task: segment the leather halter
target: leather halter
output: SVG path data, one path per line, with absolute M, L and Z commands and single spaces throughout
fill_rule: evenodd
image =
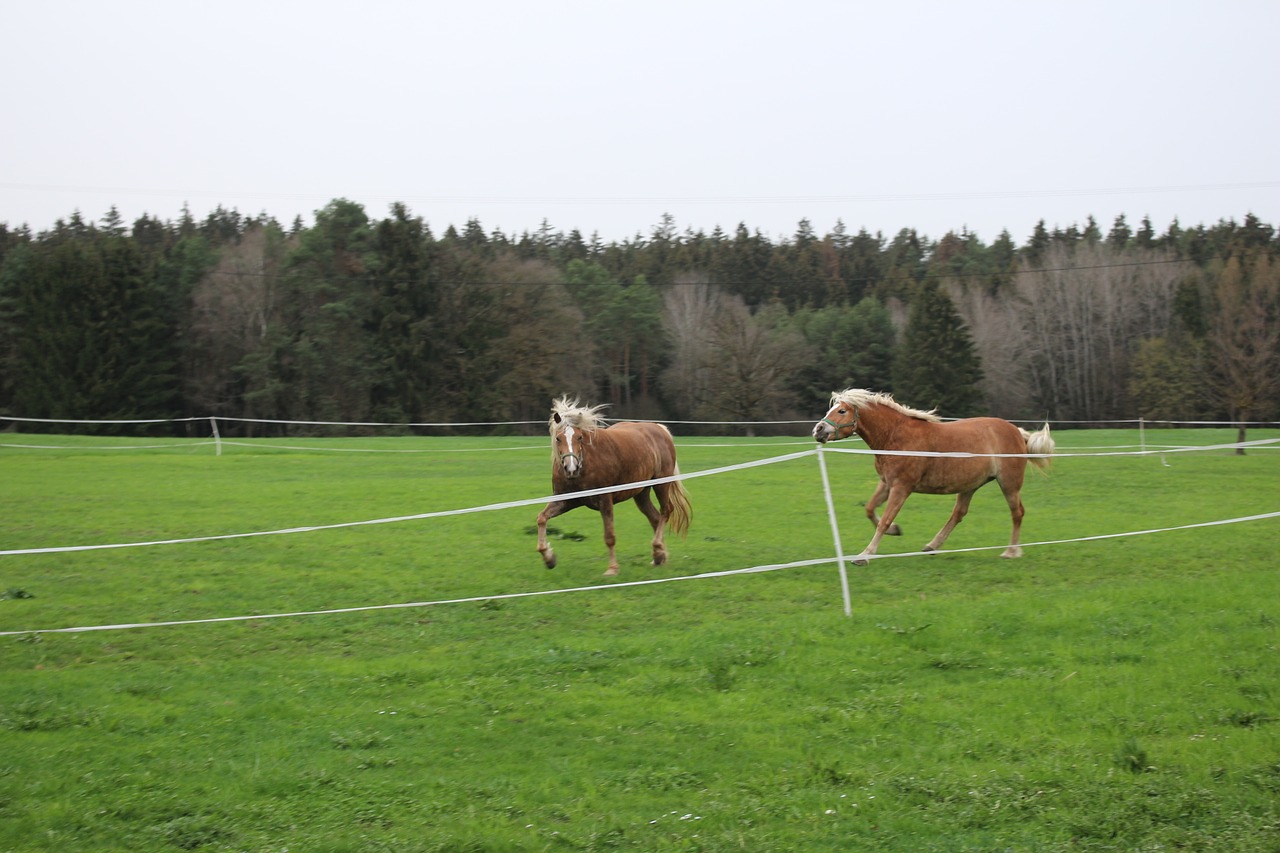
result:
M 840 431 L 846 428 L 850 430 L 850 435 L 855 433 L 859 418 L 859 412 L 856 406 L 849 406 L 853 411 L 853 420 L 844 424 L 837 424 L 828 417 L 823 417 L 820 421 L 828 424 L 834 428 L 834 440 L 840 440 Z
M 576 459 L 578 467 L 574 473 L 565 472 L 565 477 L 574 478 L 581 472 L 583 462 L 581 450 L 572 452 L 559 453 L 559 461 L 561 469 L 564 470 L 564 460 L 568 458 Z

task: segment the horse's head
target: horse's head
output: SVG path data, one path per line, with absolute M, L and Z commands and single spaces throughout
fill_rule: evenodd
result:
M 553 423 L 560 427 L 552 431 L 553 456 L 566 478 L 575 479 L 581 474 L 583 465 L 581 445 L 582 431 L 576 428 L 558 413 L 552 415 Z
M 583 406 L 575 399 L 561 397 L 554 402 L 548 428 L 552 441 L 553 463 L 567 479 L 575 479 L 583 474 L 583 446 L 591 432 L 605 426 L 599 414 L 604 405 Z
M 905 406 L 897 402 L 887 393 L 875 392 L 864 389 L 852 388 L 832 394 L 830 408 L 825 416 L 814 426 L 813 437 L 820 443 L 847 438 L 857 433 L 864 439 L 868 439 L 868 431 L 881 432 L 884 414 L 887 412 L 898 418 L 904 417 L 936 423 L 943 421 L 933 410 L 926 411 Z
M 820 443 L 848 438 L 856 431 L 859 415 L 857 406 L 839 394 L 833 394 L 831 407 L 823 418 L 815 424 L 812 433 L 815 440 Z

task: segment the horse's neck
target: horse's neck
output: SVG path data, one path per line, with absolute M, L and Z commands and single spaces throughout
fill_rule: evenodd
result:
M 604 427 L 582 432 L 580 436 L 579 451 L 583 456 L 584 477 L 595 478 L 616 465 L 617 451 L 617 443 L 614 436 Z
M 896 449 L 901 442 L 906 416 L 881 406 L 877 405 L 863 410 L 859 413 L 858 426 L 858 433 L 871 449 Z

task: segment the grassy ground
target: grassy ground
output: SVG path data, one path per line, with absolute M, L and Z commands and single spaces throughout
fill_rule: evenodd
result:
M 834 565 L 511 600 L 493 596 L 605 583 L 599 516 L 582 509 L 558 519 L 560 568 L 543 570 L 530 530 L 537 506 L 414 521 L 146 548 L 0 556 L 0 631 L 255 615 L 476 597 L 464 604 L 142 629 L 0 636 L 0 850 L 888 850 L 1277 850 L 1280 846 L 1280 521 L 1274 520 L 1029 548 L 1022 560 L 1000 560 L 994 551 L 883 559 L 850 571 L 854 617 L 844 617 Z M 547 450 L 535 439 L 316 440 L 313 447 L 417 452 L 360 453 L 203 446 L 141 451 L 0 449 L 0 550 L 192 537 L 379 519 L 541 496 L 549 486 Z M 1260 449 L 1242 457 L 1217 450 L 1155 458 L 1063 456 L 1049 477 L 1028 476 L 1024 543 L 1177 526 L 1280 510 L 1280 452 Z M 695 526 L 662 570 L 648 566 L 647 529 L 638 511 L 619 508 L 620 583 L 828 557 L 832 541 L 813 457 L 689 481 Z M 871 532 L 859 506 L 875 483 L 867 457 L 828 454 L 847 552 L 859 551 Z M 685 473 L 807 449 L 808 443 L 680 440 Z M 1009 522 L 999 492 L 983 490 L 949 547 L 1004 546 Z M 906 537 L 886 540 L 881 553 L 913 552 L 946 520 L 950 499 L 915 495 L 901 515 Z M 1060 433 L 1059 450 L 1134 443 L 1133 432 Z M 1163 431 L 1147 437 L 1171 445 L 1231 440 L 1226 433 Z

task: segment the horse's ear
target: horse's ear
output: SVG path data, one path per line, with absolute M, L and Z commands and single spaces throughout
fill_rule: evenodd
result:
M 552 416 L 553 421 L 558 424 L 562 422 L 562 418 L 559 412 L 555 412 Z

